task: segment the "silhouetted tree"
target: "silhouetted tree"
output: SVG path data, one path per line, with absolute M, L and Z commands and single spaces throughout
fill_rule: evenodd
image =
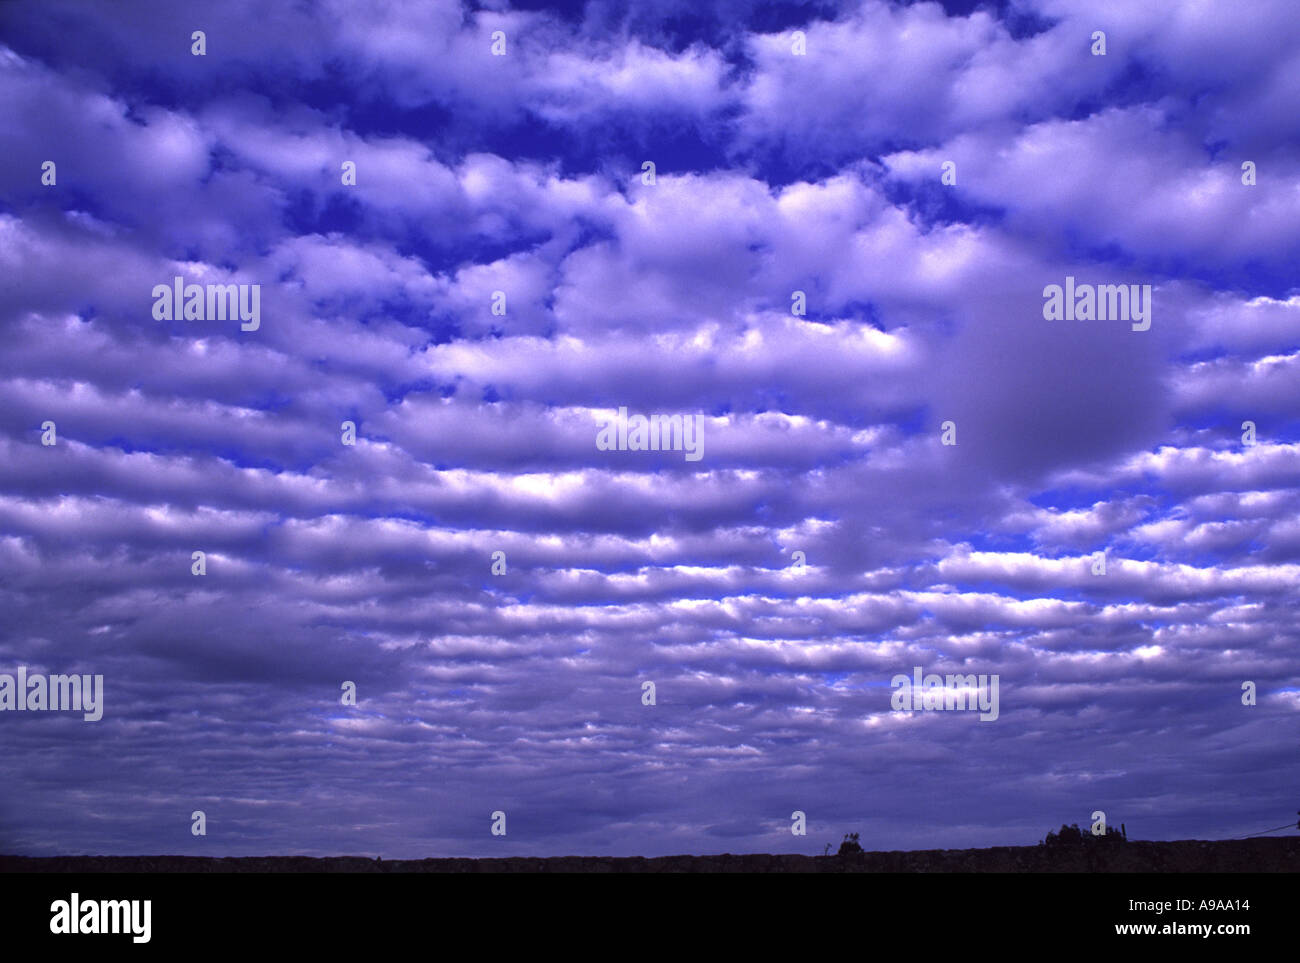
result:
M 1049 847 L 1072 846 L 1078 846 L 1101 843 L 1127 842 L 1126 832 L 1112 826 L 1107 828 L 1106 834 L 1099 836 L 1095 836 L 1090 832 L 1081 831 L 1076 823 L 1069 826 L 1063 824 L 1058 832 L 1049 832 L 1041 844 Z
M 859 842 L 859 833 L 851 833 L 846 835 L 837 852 L 838 856 L 857 854 L 863 852 Z

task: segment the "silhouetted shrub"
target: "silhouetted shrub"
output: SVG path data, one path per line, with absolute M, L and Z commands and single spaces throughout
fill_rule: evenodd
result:
M 1082 843 L 1082 835 L 1077 824 L 1069 826 L 1063 824 L 1058 832 L 1048 832 L 1042 844 L 1049 847 L 1058 846 L 1078 845 Z
M 1048 832 L 1041 844 L 1048 847 L 1079 846 L 1093 844 L 1123 842 L 1127 841 L 1126 833 L 1112 826 L 1107 828 L 1106 833 L 1102 836 L 1095 836 L 1090 832 L 1081 831 L 1076 823 L 1069 826 L 1063 824 L 1058 832 Z
M 859 833 L 846 834 L 837 852 L 838 856 L 857 854 L 864 852 L 859 843 Z

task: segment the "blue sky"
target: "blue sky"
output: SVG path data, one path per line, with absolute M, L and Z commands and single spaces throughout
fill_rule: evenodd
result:
M 1179 2 L 482 4 L 349 2 L 104 5 L 56 0 L 0 6 L 0 670 L 104 675 L 105 716 L 0 712 L 0 851 L 26 853 L 512 855 L 812 852 L 854 830 L 869 850 L 1027 844 L 1100 808 L 1141 838 L 1221 838 L 1275 825 L 1295 808 L 1300 510 L 1300 26 L 1288 2 Z M 889 680 L 913 670 L 999 675 L 1001 714 L 891 711 Z M 1044 290 L 1065 280 L 1151 286 L 1151 323 L 1044 320 Z M 261 322 L 156 319 L 152 289 L 179 276 L 194 284 L 260 284 Z M 704 454 L 598 450 L 596 432 L 618 410 L 703 417 Z M 792 811 L 807 813 L 808 837 L 790 835 Z M 507 836 L 489 835 L 495 810 L 507 812 Z M 340 705 L 342 682 L 357 683 L 358 705 Z M 193 810 L 207 814 L 207 836 L 190 834 Z

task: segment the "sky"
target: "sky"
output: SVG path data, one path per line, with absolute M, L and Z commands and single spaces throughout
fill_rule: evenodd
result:
M 594 0 L 574 5 L 334 0 L 264 5 L 44 1 L 0 5 L 0 673 L 103 675 L 103 714 L 0 711 L 0 852 L 27 854 L 506 856 L 819 853 L 853 831 L 870 851 L 1024 845 L 1100 811 L 1136 839 L 1228 838 L 1284 824 L 1297 806 L 1300 643 L 1300 23 L 1291 0 L 947 3 Z M 1000 712 L 895 710 L 892 679 L 912 672 L 997 676 Z M 1045 290 L 1067 280 L 1148 291 L 1149 329 L 1122 318 L 1048 319 Z M 596 437 L 620 409 L 700 424 L 702 450 L 608 450 Z M 166 316 L 154 290 L 194 284 L 258 286 L 258 319 Z

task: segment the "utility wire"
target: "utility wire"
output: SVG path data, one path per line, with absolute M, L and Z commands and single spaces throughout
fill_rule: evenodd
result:
M 1272 829 L 1263 831 L 1258 833 L 1248 834 L 1243 836 L 1233 837 L 1235 839 L 1241 839 L 1264 835 L 1286 829 L 1297 828 L 1300 824 L 1294 824 L 1288 823 L 1288 824 Z

